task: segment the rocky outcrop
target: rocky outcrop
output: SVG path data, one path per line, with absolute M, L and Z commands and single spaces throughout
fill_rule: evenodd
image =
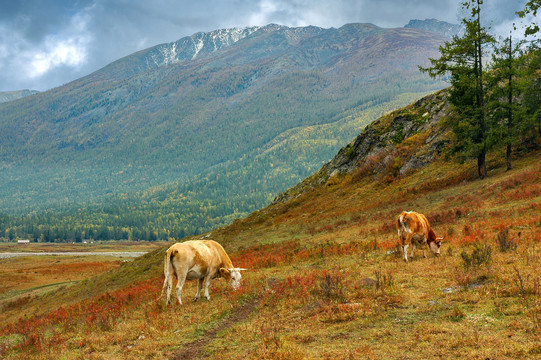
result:
M 454 24 L 449 23 L 435 19 L 427 19 L 423 20 L 413 19 L 415 20 L 410 20 L 408 24 L 403 27 L 408 28 L 414 28 L 424 30 L 450 38 L 455 35 L 461 35 L 464 31 L 464 27 L 460 25 Z
M 441 124 L 443 119 L 447 118 L 451 113 L 450 105 L 447 99 L 448 94 L 446 89 L 426 97 L 407 107 L 386 115 L 367 126 L 359 136 L 351 143 L 341 149 L 333 159 L 322 167 L 319 172 L 307 178 L 301 183 L 278 196 L 273 202 L 284 202 L 303 193 L 306 188 L 329 183 L 330 179 L 350 174 L 362 167 L 366 167 L 368 175 L 377 178 L 387 174 L 391 163 L 393 167 L 393 176 L 403 176 L 419 169 L 431 163 L 449 142 L 450 132 L 449 128 Z

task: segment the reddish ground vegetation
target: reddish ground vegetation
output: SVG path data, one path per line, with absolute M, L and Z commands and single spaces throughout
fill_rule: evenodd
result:
M 55 356 L 69 358 L 160 358 L 183 357 L 236 359 L 377 358 L 402 358 L 405 350 L 412 359 L 433 358 L 534 358 L 540 354 L 538 333 L 541 328 L 540 281 L 541 247 L 539 167 L 527 163 L 509 173 L 501 172 L 483 181 L 463 181 L 432 191 L 422 190 L 422 195 L 402 194 L 420 180 L 413 175 L 396 181 L 387 187 L 378 184 L 365 191 L 364 186 L 346 179 L 311 194 L 302 195 L 292 204 L 266 209 L 246 220 L 239 220 L 232 227 L 213 231 L 213 237 L 224 244 L 236 266 L 247 268 L 240 291 L 233 292 L 219 279 L 212 282 L 212 300 L 166 307 L 155 301 L 162 288 L 161 265 L 149 281 L 137 281 L 117 291 L 111 291 L 49 313 L 20 320 L 0 328 L 0 357 L 16 357 L 24 353 L 36 358 Z M 441 258 L 416 258 L 406 265 L 396 254 L 396 218 L 401 210 L 419 210 L 426 213 L 437 235 L 445 236 Z M 195 292 L 195 282 L 189 282 L 187 292 Z M 455 179 L 463 179 L 458 168 Z M 412 339 L 411 332 L 422 335 Z

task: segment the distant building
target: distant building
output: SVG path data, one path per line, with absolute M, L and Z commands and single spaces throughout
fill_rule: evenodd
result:
M 30 242 L 30 240 L 18 240 L 18 242 L 16 243 L 21 244 L 29 244 Z

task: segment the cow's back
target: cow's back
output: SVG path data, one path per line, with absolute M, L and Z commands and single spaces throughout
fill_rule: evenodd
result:
M 415 214 L 417 215 L 417 219 L 419 227 L 418 231 L 420 231 L 428 233 L 429 229 L 430 231 L 430 226 L 428 220 L 424 214 L 416 213 Z
M 167 251 L 170 256 L 175 259 L 175 262 L 179 262 L 190 268 L 197 265 L 210 269 L 215 270 L 217 269 L 229 260 L 229 263 L 231 263 L 222 246 L 216 242 L 211 240 L 191 240 L 172 245 Z M 224 260 L 224 254 L 228 258 Z
M 399 232 L 406 231 L 412 233 L 426 233 L 431 228 L 425 215 L 412 211 L 408 212 L 404 211 L 399 215 L 398 222 L 398 228 Z
M 189 268 L 194 265 L 194 261 L 196 257 L 196 249 L 190 244 L 184 243 L 178 243 L 174 244 L 167 250 L 166 255 L 170 260 L 174 267 L 180 263 L 184 266 Z

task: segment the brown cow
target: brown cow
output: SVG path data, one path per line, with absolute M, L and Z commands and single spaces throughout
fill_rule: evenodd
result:
M 211 240 L 193 240 L 172 245 L 165 254 L 164 269 L 165 278 L 160 299 L 166 291 L 166 304 L 169 304 L 173 281 L 173 276 L 177 277 L 176 293 L 179 303 L 182 304 L 181 295 L 182 288 L 186 280 L 198 280 L 198 289 L 194 301 L 199 300 L 201 289 L 205 287 L 204 297 L 208 300 L 210 299 L 208 288 L 211 280 L 222 276 L 235 291 L 240 285 L 241 275 L 240 271 L 245 269 L 234 268 L 232 263 L 228 255 L 220 244 Z
M 408 261 L 407 251 L 410 244 L 412 247 L 410 257 L 413 257 L 416 244 L 422 246 L 426 243 L 434 256 L 439 256 L 442 238 L 437 238 L 426 217 L 422 214 L 411 211 L 411 212 L 404 211 L 399 216 L 397 220 L 397 228 L 401 246 L 403 251 L 404 261 Z M 426 257 L 423 246 L 423 257 Z

